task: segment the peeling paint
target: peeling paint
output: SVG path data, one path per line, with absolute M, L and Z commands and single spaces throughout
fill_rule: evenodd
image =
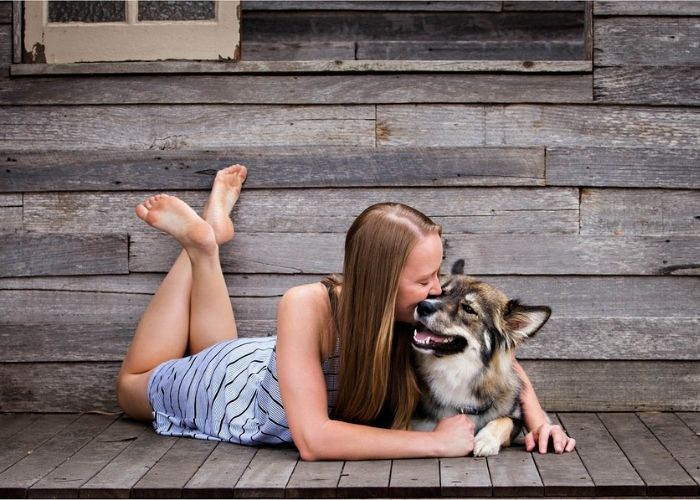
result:
M 31 51 L 24 51 L 24 56 L 25 62 L 30 63 L 46 63 L 45 46 L 39 43 L 35 43 Z
M 391 130 L 388 123 L 384 122 L 377 122 L 376 127 L 376 141 L 388 141 L 391 136 Z

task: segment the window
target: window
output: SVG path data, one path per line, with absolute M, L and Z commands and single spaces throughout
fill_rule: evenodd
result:
M 237 60 L 240 52 L 240 1 L 147 1 L 133 0 L 111 1 L 41 1 L 24 2 L 24 62 L 53 64 L 62 63 L 114 61 L 148 61 L 174 59 L 197 60 Z

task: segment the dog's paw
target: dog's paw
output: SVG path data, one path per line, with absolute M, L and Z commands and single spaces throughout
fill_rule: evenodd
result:
M 498 454 L 501 444 L 498 439 L 489 432 L 488 429 L 484 429 L 475 436 L 473 455 L 476 457 L 492 456 Z

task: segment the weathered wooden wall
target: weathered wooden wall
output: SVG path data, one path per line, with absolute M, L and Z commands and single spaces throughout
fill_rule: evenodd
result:
M 177 252 L 175 244 L 137 220 L 132 207 L 154 192 L 168 191 L 201 208 L 215 170 L 238 161 L 250 167 L 246 190 L 234 212 L 238 233 L 233 243 L 221 251 L 232 299 L 243 335 L 273 335 L 276 303 L 286 288 L 341 269 L 343 233 L 363 207 L 381 200 L 400 200 L 421 209 L 444 225 L 447 263 L 466 257 L 467 269 L 527 302 L 550 304 L 553 319 L 520 354 L 546 408 L 553 410 L 700 410 L 700 349 L 698 341 L 700 290 L 700 29 L 700 2 L 597 2 L 593 13 L 593 73 L 322 73 L 8 77 L 12 58 L 11 3 L 0 3 L 0 377 L 0 411 L 72 411 L 116 408 L 113 381 L 137 320 Z M 525 8 L 521 3 L 473 2 L 474 10 Z M 299 50 L 298 40 L 281 40 L 274 51 Z M 387 16 L 397 16 L 405 2 L 398 2 Z

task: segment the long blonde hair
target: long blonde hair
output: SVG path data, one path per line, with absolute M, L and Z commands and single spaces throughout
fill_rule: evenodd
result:
M 345 421 L 395 428 L 407 428 L 419 398 L 419 389 L 411 363 L 411 347 L 406 329 L 395 328 L 395 307 L 400 274 L 411 251 L 420 238 L 433 233 L 441 235 L 441 227 L 419 211 L 400 203 L 379 203 L 369 207 L 356 218 L 346 235 L 342 290 L 338 298 L 335 322 L 341 345 L 338 386 L 334 416 Z

